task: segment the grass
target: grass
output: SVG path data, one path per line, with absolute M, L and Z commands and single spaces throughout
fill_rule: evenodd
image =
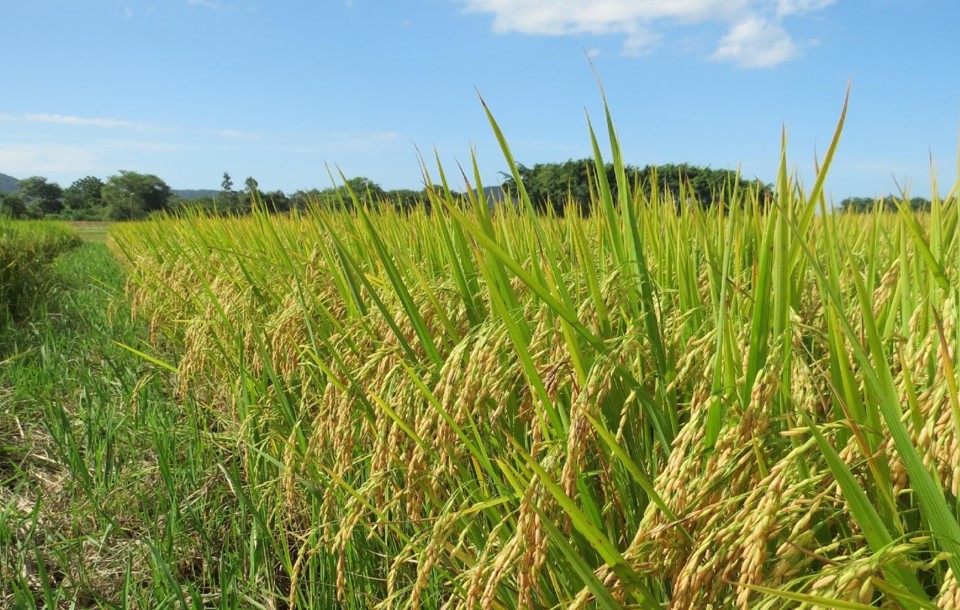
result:
M 71 221 L 69 224 L 74 230 L 78 236 L 87 241 L 106 242 L 108 234 L 109 227 L 115 224 L 110 222 L 88 221 Z
M 209 415 L 192 400 L 176 397 L 162 371 L 119 345 L 142 346 L 143 326 L 132 319 L 124 300 L 124 274 L 102 243 L 88 243 L 58 259 L 53 269 L 55 279 L 31 316 L 0 336 L 0 342 L 15 355 L 0 364 L 0 583 L 0 606 L 14 608 L 77 608 L 250 607 L 251 599 L 263 604 L 267 592 L 258 583 L 239 580 L 250 526 L 222 474 L 238 459 L 217 440 Z
M 13 221 L 0 216 L 0 331 L 27 314 L 42 296 L 50 277 L 49 268 L 57 257 L 79 243 L 78 238 L 65 225 L 53 223 L 37 223 Z M 0 347 L 0 358 L 4 355 Z
M 463 205 L 445 188 L 430 192 L 431 213 L 362 207 L 354 197 L 351 210 L 314 209 L 284 217 L 258 212 L 247 218 L 166 218 L 111 227 L 111 246 L 128 278 L 101 244 L 88 243 L 59 261 L 57 297 L 17 326 L 15 357 L 0 368 L 5 407 L 0 424 L 4 509 L 0 518 L 0 599 L 21 607 L 416 608 L 958 608 L 960 452 L 956 354 L 960 342 L 957 187 L 921 217 L 908 210 L 860 216 L 835 213 L 822 194 L 844 115 L 809 190 L 795 182 L 782 156 L 776 200 L 764 208 L 755 191 L 725 192 L 726 209 L 679 206 L 671 197 L 626 183 L 615 127 L 608 113 L 602 123 L 611 152 L 604 154 L 590 126 L 595 159 L 614 163 L 617 185 L 597 174 L 591 218 L 537 216 L 522 190 L 518 207 L 490 210 L 482 197 Z M 487 116 L 512 171 L 516 169 L 506 139 L 489 110 Z

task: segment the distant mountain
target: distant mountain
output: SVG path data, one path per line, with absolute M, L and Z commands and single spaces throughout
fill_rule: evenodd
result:
M 0 174 L 0 193 L 10 193 L 15 192 L 18 188 L 18 183 L 19 181 L 11 176 L 1 173 Z
M 486 199 L 495 203 L 501 203 L 507 200 L 507 196 L 502 187 L 500 186 L 488 186 L 483 188 Z
M 489 207 L 492 208 L 497 205 L 503 204 L 509 201 L 516 205 L 517 201 L 516 199 L 508 196 L 501 186 L 488 186 L 483 188 L 483 192 Z M 473 192 L 477 195 L 477 190 Z
M 174 190 L 171 192 L 182 200 L 189 201 L 200 199 L 220 197 L 221 191 L 218 190 L 204 189 L 184 189 L 180 190 Z

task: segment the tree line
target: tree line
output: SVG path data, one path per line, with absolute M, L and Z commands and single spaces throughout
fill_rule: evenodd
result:
M 746 180 L 733 170 L 715 169 L 688 164 L 666 164 L 657 166 L 649 165 L 642 168 L 626 165 L 624 171 L 628 183 L 636 190 L 644 189 L 648 194 L 659 197 L 669 195 L 679 208 L 687 205 L 712 206 L 729 202 L 735 192 L 755 192 L 762 203 L 774 196 L 772 186 L 757 179 Z M 559 163 L 543 163 L 532 166 L 518 165 L 518 174 L 535 209 L 542 212 L 549 209 L 561 215 L 573 207 L 581 214 L 590 214 L 592 203 L 598 200 L 597 168 L 594 160 L 589 158 Z M 611 189 L 614 202 L 619 196 L 615 169 L 613 164 L 606 164 L 602 172 Z M 508 175 L 503 183 L 503 189 L 513 197 L 518 197 L 519 189 L 513 177 Z
M 205 213 L 242 214 L 250 212 L 254 192 L 268 210 L 279 213 L 305 209 L 313 205 L 328 209 L 353 208 L 353 197 L 370 204 L 391 206 L 399 210 L 408 210 L 421 206 L 429 206 L 427 189 L 385 189 L 369 178 L 360 176 L 348 179 L 340 186 L 319 189 L 299 190 L 289 195 L 280 190 L 270 191 L 261 191 L 257 181 L 252 177 L 246 178 L 243 191 L 234 191 L 231 177 L 225 171 L 219 195 L 215 197 L 203 198 L 181 203 L 181 207 L 195 209 Z M 434 189 L 443 188 L 434 185 Z
M 897 211 L 898 207 L 898 202 L 902 203 L 906 203 L 909 208 L 915 212 L 928 212 L 932 204 L 931 200 L 923 197 L 913 197 L 908 200 L 902 197 L 894 197 L 892 194 L 882 198 L 868 197 L 849 197 L 842 200 L 840 204 L 841 211 L 855 213 L 870 213 L 879 205 L 883 211 Z
M 210 215 L 240 215 L 249 213 L 255 201 L 260 202 L 270 211 L 282 213 L 315 205 L 331 208 L 352 207 L 351 192 L 363 201 L 390 205 L 403 210 L 427 204 L 426 190 L 398 189 L 386 190 L 368 178 L 358 177 L 347 180 L 344 185 L 323 189 L 300 190 L 289 195 L 280 190 L 261 191 L 255 178 L 247 177 L 241 190 L 235 190 L 233 180 L 228 172 L 224 172 L 220 190 L 216 195 L 196 198 L 181 198 L 160 178 L 154 175 L 121 170 L 118 174 L 103 180 L 92 175 L 79 179 L 66 188 L 41 176 L 34 176 L 20 180 L 16 192 L 0 195 L 0 215 L 20 219 L 101 220 L 121 221 L 144 219 L 157 212 L 178 212 L 194 211 Z
M 94 175 L 78 179 L 66 188 L 41 176 L 34 176 L 19 180 L 17 191 L 0 196 L 0 215 L 16 218 L 38 219 L 43 218 L 74 220 L 127 220 L 143 218 L 154 212 L 169 209 L 172 193 L 170 187 L 161 179 L 154 175 L 122 170 L 104 181 Z
M 401 211 L 430 204 L 426 189 L 385 189 L 367 177 L 350 178 L 343 185 L 322 189 L 299 190 L 289 195 L 281 190 L 261 191 L 255 178 L 248 176 L 237 190 L 229 173 L 224 171 L 220 191 L 213 196 L 190 199 L 181 198 L 157 175 L 122 170 L 104 180 L 91 175 L 81 178 L 64 188 L 42 176 L 34 176 L 20 180 L 16 192 L 0 196 L 0 215 L 16 218 L 51 218 L 71 220 L 137 220 L 162 211 L 177 213 L 189 210 L 212 215 L 239 215 L 249 213 L 253 201 L 261 201 L 269 210 L 282 213 L 315 205 L 332 209 L 353 207 L 353 195 L 367 203 L 392 206 Z M 640 168 L 626 165 L 624 172 L 632 189 L 642 189 L 650 196 L 669 196 L 678 208 L 689 205 L 705 206 L 726 205 L 738 193 L 757 197 L 762 206 L 773 198 L 773 187 L 757 179 L 747 180 L 734 171 L 684 164 L 669 164 Z M 561 215 L 573 209 L 584 215 L 590 214 L 592 205 L 598 198 L 597 170 L 592 158 L 555 163 L 540 163 L 532 166 L 518 165 L 518 173 L 535 209 L 540 212 L 548 211 Z M 885 198 L 850 197 L 842 200 L 839 207 L 843 211 L 862 213 L 871 211 L 878 204 L 886 210 L 895 210 L 897 200 L 890 196 Z M 518 202 L 519 189 L 512 175 L 504 175 L 500 187 L 507 201 Z M 614 167 L 610 163 L 602 169 L 616 202 L 619 195 Z M 908 206 L 917 211 L 930 210 L 930 200 L 914 196 Z M 455 197 L 466 200 L 466 193 L 455 193 Z

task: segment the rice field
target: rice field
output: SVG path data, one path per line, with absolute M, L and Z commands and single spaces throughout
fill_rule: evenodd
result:
M 836 213 L 823 193 L 842 130 L 844 112 L 812 185 L 800 185 L 783 154 L 773 202 L 750 190 L 726 192 L 722 205 L 708 209 L 628 181 L 611 116 L 605 116 L 606 153 L 590 128 L 596 166 L 613 163 L 617 182 L 595 175 L 590 217 L 537 215 L 522 189 L 516 206 L 488 206 L 474 163 L 469 201 L 453 195 L 443 167 L 423 165 L 430 206 L 405 213 L 353 200 L 279 217 L 260 208 L 244 218 L 168 217 L 110 226 L 108 243 L 84 243 L 65 226 L 0 222 L 0 303 L 10 312 L 0 330 L 0 605 L 15 608 L 365 608 L 398 609 L 645 608 L 960 608 L 958 342 L 958 186 L 920 215 L 908 207 L 862 215 Z M 519 177 L 505 136 L 487 112 L 509 168 Z M 44 278 L 27 286 L 27 272 L 41 269 Z
M 725 205 L 706 209 L 627 183 L 613 122 L 606 116 L 611 152 L 603 155 L 591 128 L 597 165 L 615 164 L 617 184 L 597 174 L 591 216 L 537 216 L 522 189 L 518 205 L 491 209 L 481 197 L 465 203 L 451 196 L 442 167 L 424 168 L 426 184 L 444 184 L 430 193 L 430 209 L 403 214 L 354 202 L 350 211 L 319 208 L 281 218 L 260 212 L 244 219 L 174 218 L 113 226 L 111 247 L 127 269 L 133 312 L 148 322 L 151 345 L 136 352 L 164 375 L 178 400 L 201 406 L 212 438 L 240 457 L 214 473 L 235 499 L 234 516 L 251 524 L 238 572 L 273 597 L 262 607 L 429 608 L 958 608 L 960 454 L 958 380 L 958 191 L 933 199 L 931 213 L 837 214 L 824 198 L 824 184 L 842 129 L 842 117 L 812 186 L 800 185 L 782 157 L 774 202 L 762 202 L 754 191 L 725 192 Z M 505 139 L 488 113 L 510 168 L 517 171 Z M 208 583 L 211 601 L 225 593 Z M 482 194 L 477 176 L 463 178 Z

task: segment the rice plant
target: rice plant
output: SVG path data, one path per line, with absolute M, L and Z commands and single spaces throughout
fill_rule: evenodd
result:
M 349 211 L 314 208 L 282 218 L 258 211 L 246 219 L 168 218 L 112 228 L 113 247 L 128 268 L 134 311 L 148 320 L 153 344 L 178 355 L 174 363 L 141 353 L 167 370 L 180 395 L 204 405 L 222 438 L 235 439 L 240 464 L 219 470 L 251 528 L 241 568 L 245 578 L 293 607 L 418 608 L 959 608 L 960 404 L 957 373 L 959 260 L 957 186 L 919 217 L 905 204 L 896 214 L 848 215 L 833 212 L 823 191 L 841 134 L 846 108 L 809 189 L 791 175 L 783 153 L 773 202 L 762 202 L 758 192 L 733 190 L 712 209 L 628 182 L 611 113 L 603 116 L 608 156 L 589 126 L 597 168 L 613 162 L 617 184 L 597 172 L 590 215 L 538 216 L 524 190 L 505 136 L 484 106 L 520 190 L 517 205 L 490 210 L 474 162 L 466 203 L 452 196 L 443 167 L 434 168 L 444 188 L 429 191 L 430 208 L 404 214 L 352 200 Z M 435 184 L 425 162 L 424 183 Z
M 49 280 L 49 268 L 56 257 L 81 243 L 79 237 L 65 225 L 54 223 L 37 223 L 14 221 L 0 215 L 0 331 L 4 330 L 15 319 L 22 318 L 29 309 L 35 305 L 38 298 L 42 298 L 45 285 Z M 0 357 L 4 351 L 0 349 Z

